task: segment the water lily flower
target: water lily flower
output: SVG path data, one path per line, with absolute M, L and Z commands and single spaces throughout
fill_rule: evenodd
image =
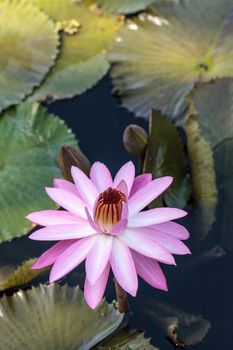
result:
M 172 177 L 167 176 L 152 180 L 151 174 L 145 174 L 135 177 L 135 169 L 133 163 L 129 162 L 122 166 L 113 180 L 108 168 L 102 163 L 96 162 L 91 166 L 90 178 L 77 167 L 72 167 L 71 171 L 74 183 L 61 179 L 54 179 L 54 188 L 46 188 L 47 195 L 65 210 L 47 210 L 31 213 L 26 217 L 32 222 L 45 227 L 37 230 L 30 235 L 30 239 L 45 241 L 59 241 L 39 257 L 33 268 L 40 268 L 51 265 L 50 283 L 59 280 L 70 272 L 85 260 L 86 277 L 84 289 L 85 298 L 90 307 L 94 309 L 100 302 L 104 294 L 111 267 L 115 278 L 121 287 L 132 296 L 136 295 L 138 287 L 138 275 L 153 287 L 163 290 L 167 290 L 166 280 L 159 263 L 175 265 L 173 254 L 190 254 L 189 250 L 182 241 L 190 237 L 188 232 L 183 226 L 171 221 L 186 216 L 186 212 L 180 209 L 164 207 L 141 211 L 152 201 L 163 193 L 172 184 Z

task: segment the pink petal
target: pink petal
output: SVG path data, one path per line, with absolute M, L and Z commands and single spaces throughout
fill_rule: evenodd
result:
M 128 190 L 126 182 L 123 180 L 118 184 L 117 189 L 117 190 L 123 193 L 126 197 L 127 199 L 128 197 Z
M 33 263 L 32 269 L 39 269 L 53 264 L 60 255 L 61 254 L 69 247 L 78 240 L 64 240 L 55 244 L 50 248 L 43 253 L 37 260 L 34 264 Z
M 95 309 L 101 301 L 104 295 L 104 291 L 105 291 L 108 279 L 110 269 L 110 265 L 108 263 L 97 282 L 93 285 L 89 282 L 87 278 L 86 277 L 84 288 L 84 296 L 87 303 L 90 307 L 91 309 Z
M 113 186 L 116 188 L 123 179 L 126 182 L 128 190 L 129 195 L 134 181 L 135 175 L 135 169 L 134 165 L 131 161 L 122 166 L 118 172 L 115 177 Z
M 137 275 L 134 263 L 131 253 L 128 247 L 115 236 L 113 240 L 112 253 L 110 259 L 110 263 L 115 277 L 118 282 L 124 290 L 133 296 L 137 294 L 138 282 Z
M 131 216 L 128 223 L 128 227 L 143 227 L 161 223 L 180 218 L 186 216 L 187 214 L 188 213 L 183 210 L 175 208 L 156 208 L 154 209 L 148 210 L 136 213 L 134 216 Z
M 170 252 L 159 244 L 153 241 L 152 239 L 148 238 L 146 234 L 144 234 L 143 230 L 139 231 L 135 229 L 126 229 L 119 237 L 119 239 L 123 242 L 130 248 L 140 253 L 141 254 L 159 261 L 166 264 L 171 264 L 175 265 L 175 262 L 173 257 Z
M 71 192 L 77 195 L 78 196 L 79 196 L 78 193 L 76 186 L 71 182 L 64 179 L 56 179 L 58 178 L 54 179 L 53 184 L 55 188 L 58 188 L 63 189 L 69 192 Z
M 168 234 L 163 232 L 157 231 L 154 229 L 144 227 L 143 230 L 144 235 L 148 238 L 159 244 L 165 248 L 170 252 L 174 254 L 180 255 L 191 254 L 190 250 L 188 248 L 183 242 L 176 238 L 171 236 Z M 138 231 L 139 233 L 139 229 L 135 229 Z
M 58 240 L 77 239 L 90 236 L 96 233 L 96 231 L 90 226 L 88 222 L 85 223 L 64 225 L 55 225 L 46 227 L 38 230 L 32 233 L 29 237 L 30 239 L 37 240 L 45 241 L 54 240 Z
M 42 211 L 34 212 L 28 215 L 26 218 L 32 222 L 42 226 L 46 226 L 64 224 L 74 224 L 79 223 L 84 221 L 71 213 L 66 211 L 50 210 L 44 210 Z
M 87 256 L 86 263 L 86 272 L 87 278 L 91 284 L 95 284 L 100 277 L 106 266 L 109 260 L 111 252 L 112 246 L 113 237 L 109 235 L 103 234 L 100 233 L 93 248 L 91 250 Z
M 166 291 L 168 290 L 165 276 L 158 262 L 153 259 L 144 256 L 132 250 L 132 254 L 135 264 L 138 275 L 147 282 L 147 283 L 156 288 Z
M 62 189 L 56 188 L 46 188 L 46 191 L 50 198 L 54 200 L 58 205 L 69 211 L 75 215 L 82 218 L 86 219 L 85 206 L 84 202 L 76 195 L 75 194 Z
M 99 231 L 98 227 L 93 220 L 89 211 L 87 207 L 85 207 L 86 215 L 87 215 L 87 219 L 90 225 L 94 230 L 98 232 Z
M 130 196 L 131 196 L 144 186 L 152 181 L 152 175 L 148 173 L 149 174 L 145 173 L 147 174 L 143 174 L 136 177 L 135 178 L 130 194 Z
M 164 177 L 158 178 L 150 182 L 140 189 L 130 197 L 128 201 L 129 211 L 129 215 L 131 216 L 138 212 L 149 204 L 156 198 L 160 195 L 171 185 L 173 178 L 168 176 Z
M 90 173 L 90 177 L 92 181 L 95 185 L 99 192 L 100 193 L 104 192 L 107 188 L 112 187 L 113 185 L 112 177 L 109 170 L 108 169 L 103 163 L 99 162 L 96 162 L 92 165 Z
M 78 168 L 74 166 L 72 166 L 71 171 L 71 173 L 80 196 L 89 208 L 93 209 L 96 200 L 99 194 L 99 192 L 94 184 L 86 175 L 83 171 Z
M 153 228 L 157 230 L 168 234 L 172 236 L 181 240 L 185 240 L 189 238 L 190 237 L 189 233 L 185 227 L 175 222 L 170 221 L 164 223 L 153 225 L 150 227 Z
M 111 233 L 113 235 L 117 235 L 121 234 L 124 229 L 126 228 L 128 221 L 127 219 L 123 219 L 121 220 L 112 228 Z
M 96 235 L 90 237 L 82 239 L 73 244 L 60 255 L 53 266 L 53 267 L 50 274 L 50 283 L 60 279 L 66 275 L 70 272 L 76 267 L 84 260 L 96 241 Z

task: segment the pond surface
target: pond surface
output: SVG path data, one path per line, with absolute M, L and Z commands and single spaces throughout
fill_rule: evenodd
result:
M 232 272 L 233 256 L 232 251 L 226 247 L 221 247 L 221 208 L 219 204 L 217 208 L 216 220 L 206 239 L 199 240 L 202 235 L 202 225 L 193 224 L 196 213 L 192 209 L 192 214 L 179 222 L 183 224 L 190 230 L 191 239 L 186 242 L 193 254 L 176 258 L 177 267 L 163 266 L 167 278 L 169 291 L 167 293 L 158 291 L 147 285 L 141 280 L 137 298 L 129 298 L 133 314 L 129 322 L 131 327 L 144 330 L 147 337 L 152 337 L 152 343 L 162 350 L 172 349 L 173 345 L 165 338 L 165 331 L 166 325 L 174 324 L 178 318 L 182 327 L 179 334 L 183 338 L 190 344 L 199 343 L 194 347 L 198 350 L 233 350 L 233 313 L 232 284 L 233 276 Z M 135 119 L 133 115 L 119 106 L 118 100 L 112 97 L 110 80 L 106 78 L 94 88 L 83 95 L 70 100 L 54 103 L 49 106 L 49 110 L 63 118 L 76 135 L 80 146 L 91 162 L 99 160 L 107 164 L 114 174 L 123 163 L 132 159 L 123 148 L 122 137 L 125 127 L 130 124 L 137 124 L 147 128 L 147 123 L 141 119 Z M 31 241 L 26 236 L 0 245 L 0 265 L 21 262 L 27 258 L 39 256 L 51 243 Z M 72 285 L 83 282 L 84 275 L 82 266 L 70 275 L 67 281 Z M 109 278 L 107 294 L 107 299 L 112 300 L 114 296 L 113 284 Z M 229 233 L 233 241 L 233 231 Z

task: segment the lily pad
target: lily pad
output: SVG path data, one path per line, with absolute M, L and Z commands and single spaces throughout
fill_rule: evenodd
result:
M 122 322 L 123 316 L 110 305 L 103 301 L 99 307 L 94 311 L 89 309 L 83 298 L 83 294 L 79 287 L 73 288 L 66 286 L 51 285 L 47 286 L 40 285 L 39 287 L 26 291 L 20 291 L 12 296 L 11 298 L 3 297 L 0 302 L 0 310 L 1 314 L 0 325 L 0 333 L 1 339 L 0 346 L 0 350 L 10 349 L 25 350 L 62 350 L 89 349 L 115 331 Z
M 177 118 L 186 107 L 185 98 L 197 82 L 209 81 L 218 77 L 233 76 L 233 26 L 232 17 L 233 5 L 231 0 L 199 0 L 178 2 L 159 0 L 150 11 L 140 14 L 127 21 L 126 25 L 119 33 L 109 53 L 109 59 L 114 66 L 111 73 L 116 91 L 121 97 L 123 105 L 138 116 L 148 117 L 149 112 L 152 108 L 160 110 L 165 114 L 173 118 Z
M 47 270 L 47 268 L 39 269 L 31 269 L 32 265 L 35 263 L 36 259 L 30 259 L 25 261 L 22 265 L 18 266 L 17 267 L 12 265 L 0 267 L 0 291 L 3 291 L 8 289 L 17 287 L 28 283 L 35 279 Z
M 189 177 L 186 172 L 186 160 L 181 140 L 176 126 L 159 113 L 154 111 L 150 117 L 148 145 L 144 165 L 144 172 L 148 172 L 152 173 L 154 178 L 168 175 L 174 177 L 173 184 L 164 195 L 164 199 L 167 205 L 182 208 L 186 205 L 190 195 L 190 184 Z M 156 200 L 153 206 L 153 202 L 152 207 L 156 204 Z
M 94 6 L 88 5 L 88 1 L 78 2 L 63 0 L 56 1 L 52 0 L 27 0 L 36 5 L 47 14 L 55 21 L 55 26 L 60 33 L 62 44 L 59 57 L 54 67 L 41 86 L 35 92 L 32 96 L 31 100 L 59 99 L 71 97 L 82 93 L 91 87 L 106 74 L 109 68 L 109 64 L 106 57 L 106 51 L 110 42 L 114 39 L 116 33 L 124 21 L 119 16 L 104 13 Z
M 24 217 L 30 212 L 44 209 L 55 208 L 54 204 L 47 196 L 43 187 L 52 185 L 53 178 L 61 176 L 57 161 L 57 157 L 61 144 L 65 143 L 73 145 L 76 145 L 74 136 L 62 120 L 48 113 L 46 109 L 36 104 L 24 103 L 15 108 L 7 111 L 1 116 L 0 123 L 0 204 L 1 209 L 0 214 L 0 242 L 21 236 L 27 233 L 32 226 Z
M 30 4 L 25 0 L 0 0 L 0 44 L 1 48 L 0 67 L 0 112 L 4 109 L 21 101 L 26 95 L 30 93 L 34 87 L 40 84 L 42 80 L 53 64 L 57 55 L 58 35 L 54 30 L 54 25 L 47 15 L 41 12 L 37 7 Z
M 97 0 L 96 3 L 103 9 L 112 13 L 117 13 L 128 14 L 137 12 L 143 10 L 154 2 L 156 0 Z

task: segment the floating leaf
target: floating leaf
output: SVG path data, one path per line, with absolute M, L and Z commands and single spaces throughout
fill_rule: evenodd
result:
M 172 123 L 156 112 L 152 112 L 150 119 L 149 134 L 149 138 L 146 155 L 144 163 L 144 172 L 148 172 L 152 173 L 154 178 L 164 176 L 173 176 L 174 178 L 171 188 L 165 193 L 164 198 L 168 206 L 178 207 L 183 208 L 186 204 L 190 195 L 190 182 L 185 170 L 186 164 L 185 156 L 179 134 L 177 128 Z
M 110 61 L 115 65 L 111 73 L 114 81 L 115 90 L 121 96 L 123 105 L 138 116 L 148 117 L 149 112 L 153 107 L 174 118 L 179 116 L 185 107 L 185 98 L 197 82 L 208 81 L 217 77 L 233 76 L 233 30 L 232 11 L 233 5 L 231 0 L 200 0 L 180 2 L 159 0 L 150 12 L 142 13 L 127 22 L 126 26 L 120 31 L 113 46 L 110 51 L 109 56 Z
M 128 14 L 137 12 L 143 10 L 155 1 L 153 0 L 96 0 L 96 3 L 103 9 L 112 13 L 119 13 Z
M 81 3 L 64 0 L 55 1 L 53 0 L 28 0 L 45 12 L 56 22 L 56 26 L 60 31 L 62 38 L 62 45 L 59 57 L 55 66 L 42 85 L 35 92 L 30 99 L 35 100 L 43 100 L 47 98 L 58 99 L 71 97 L 82 93 L 92 86 L 105 75 L 109 67 L 109 64 L 106 58 L 106 50 L 109 44 L 114 38 L 117 31 L 122 24 L 122 20 L 116 16 L 100 12 L 97 8 L 85 5 L 85 1 Z M 80 24 L 78 27 L 72 28 L 72 23 Z
M 83 294 L 79 288 L 71 288 L 65 285 L 61 287 L 56 285 L 45 286 L 41 285 L 25 292 L 21 290 L 10 298 L 3 297 L 0 302 L 0 310 L 1 314 L 0 325 L 0 350 L 22 350 L 39 350 L 43 349 L 50 350 L 62 350 L 89 349 L 112 333 L 122 323 L 123 315 L 118 312 L 110 305 L 103 301 L 99 307 L 94 311 L 88 307 L 83 298 Z
M 0 267 L 0 291 L 2 291 L 8 289 L 13 288 L 26 284 L 30 282 L 47 270 L 46 268 L 40 269 L 31 269 L 32 266 L 36 260 L 37 259 L 31 259 L 27 260 L 21 265 L 17 267 L 12 265 Z
M 2 116 L 0 120 L 0 208 L 0 241 L 11 239 L 26 234 L 31 227 L 31 223 L 24 217 L 30 212 L 45 209 L 53 208 L 54 204 L 48 197 L 43 188 L 52 184 L 52 178 L 60 176 L 60 172 L 57 162 L 57 155 L 61 144 L 66 143 L 75 145 L 74 137 L 63 121 L 53 115 L 49 115 L 46 109 L 36 104 L 24 103 L 16 108 L 6 111 Z
M 0 44 L 1 48 L 0 67 L 0 111 L 12 105 L 17 103 L 24 98 L 27 94 L 31 93 L 32 89 L 40 83 L 53 64 L 57 54 L 58 36 L 54 29 L 54 25 L 50 19 L 36 7 L 23 0 L 0 0 Z

